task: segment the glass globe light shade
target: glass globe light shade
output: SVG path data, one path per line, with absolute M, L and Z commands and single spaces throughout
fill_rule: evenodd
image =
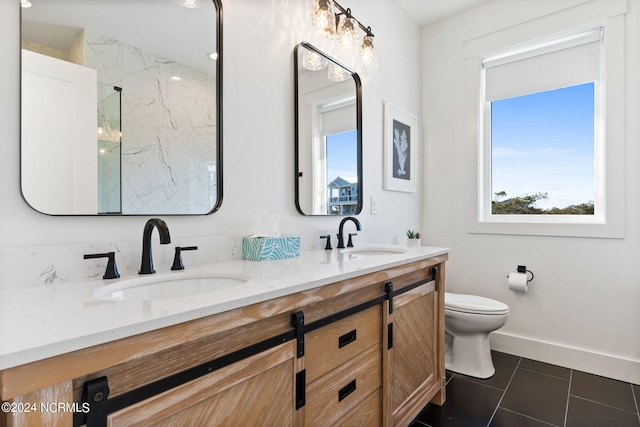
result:
M 340 66 L 333 63 L 329 63 L 328 72 L 327 78 L 332 81 L 339 82 L 344 81 L 350 77 L 350 73 L 346 70 Z
M 373 36 L 365 35 L 363 39 L 360 55 L 361 64 L 364 71 L 369 72 L 376 71 L 379 67 L 379 62 L 378 53 L 374 46 L 373 41 Z
M 312 6 L 312 25 L 315 29 L 317 35 L 321 37 L 330 38 L 335 34 L 336 24 L 333 0 L 314 0 Z
M 314 71 L 321 70 L 327 67 L 329 61 L 321 55 L 315 52 L 305 49 L 303 55 L 302 64 L 305 69 Z
M 357 52 L 359 46 L 357 30 L 358 27 L 355 19 L 351 17 L 343 17 L 338 24 L 337 37 L 337 48 L 345 57 L 349 57 L 353 55 Z

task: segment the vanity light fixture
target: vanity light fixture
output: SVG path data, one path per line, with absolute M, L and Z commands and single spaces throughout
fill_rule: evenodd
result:
M 336 16 L 334 12 L 334 0 L 314 0 L 312 7 L 312 24 L 316 31 L 316 34 L 321 37 L 330 38 L 334 36 L 336 31 Z
M 330 38 L 334 41 L 338 56 L 347 59 L 354 59 L 359 65 L 355 67 L 367 72 L 375 71 L 379 66 L 379 58 L 373 40 L 374 36 L 370 27 L 366 27 L 353 16 L 349 8 L 345 9 L 335 0 L 312 0 L 312 25 L 318 35 L 325 38 Z M 323 68 L 308 68 L 316 64 L 310 59 L 306 62 L 303 57 L 303 66 L 308 69 L 315 70 Z M 360 43 L 359 29 L 365 34 Z
M 339 20 L 337 31 L 337 48 L 340 54 L 344 55 L 344 57 L 351 57 L 357 54 L 359 46 L 356 20 L 350 16 L 351 11 L 347 8 L 347 15 Z
M 192 9 L 195 8 L 199 8 L 203 7 L 206 3 L 207 0 L 173 0 L 175 3 L 183 7 Z
M 374 46 L 373 41 L 373 36 L 365 35 L 363 39 L 360 55 L 360 60 L 364 71 L 369 72 L 375 71 L 379 68 L 379 64 L 378 53 Z

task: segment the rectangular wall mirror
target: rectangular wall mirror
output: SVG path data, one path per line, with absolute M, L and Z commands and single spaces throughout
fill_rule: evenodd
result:
M 303 42 L 297 46 L 294 53 L 295 73 L 296 129 L 296 187 L 296 207 L 302 215 L 355 215 L 360 213 L 362 208 L 362 117 L 361 84 L 359 76 L 310 44 Z
M 208 214 L 218 209 L 222 200 L 222 135 L 221 124 L 222 50 L 221 5 L 219 0 L 136 0 L 124 1 L 102 0 L 29 0 L 30 7 L 22 7 L 21 168 L 22 194 L 29 205 L 40 212 L 52 215 L 137 215 Z

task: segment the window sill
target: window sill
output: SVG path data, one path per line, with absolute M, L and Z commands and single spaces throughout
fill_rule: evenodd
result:
M 580 223 L 574 222 L 570 223 L 566 222 L 552 222 L 548 220 L 543 222 L 523 222 L 527 219 L 524 218 L 516 222 L 506 220 L 496 221 L 479 221 L 477 220 L 471 221 L 468 227 L 468 233 L 473 234 L 527 235 L 536 236 L 573 237 L 598 238 L 612 238 L 617 239 L 624 238 L 624 225 L 622 222 L 618 223 L 598 223 L 594 222 L 590 223 L 584 222 Z

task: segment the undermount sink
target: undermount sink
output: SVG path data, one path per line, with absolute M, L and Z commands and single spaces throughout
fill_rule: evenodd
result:
M 408 248 L 404 246 L 392 245 L 369 245 L 371 246 L 356 247 L 344 249 L 343 248 L 340 252 L 347 255 L 388 255 L 399 254 L 407 252 Z
M 232 288 L 248 281 L 238 276 L 205 274 L 186 276 L 180 276 L 181 273 L 169 273 L 159 276 L 148 276 L 130 279 L 98 288 L 94 292 L 94 297 L 101 300 L 118 301 L 145 301 L 176 298 L 208 294 Z

